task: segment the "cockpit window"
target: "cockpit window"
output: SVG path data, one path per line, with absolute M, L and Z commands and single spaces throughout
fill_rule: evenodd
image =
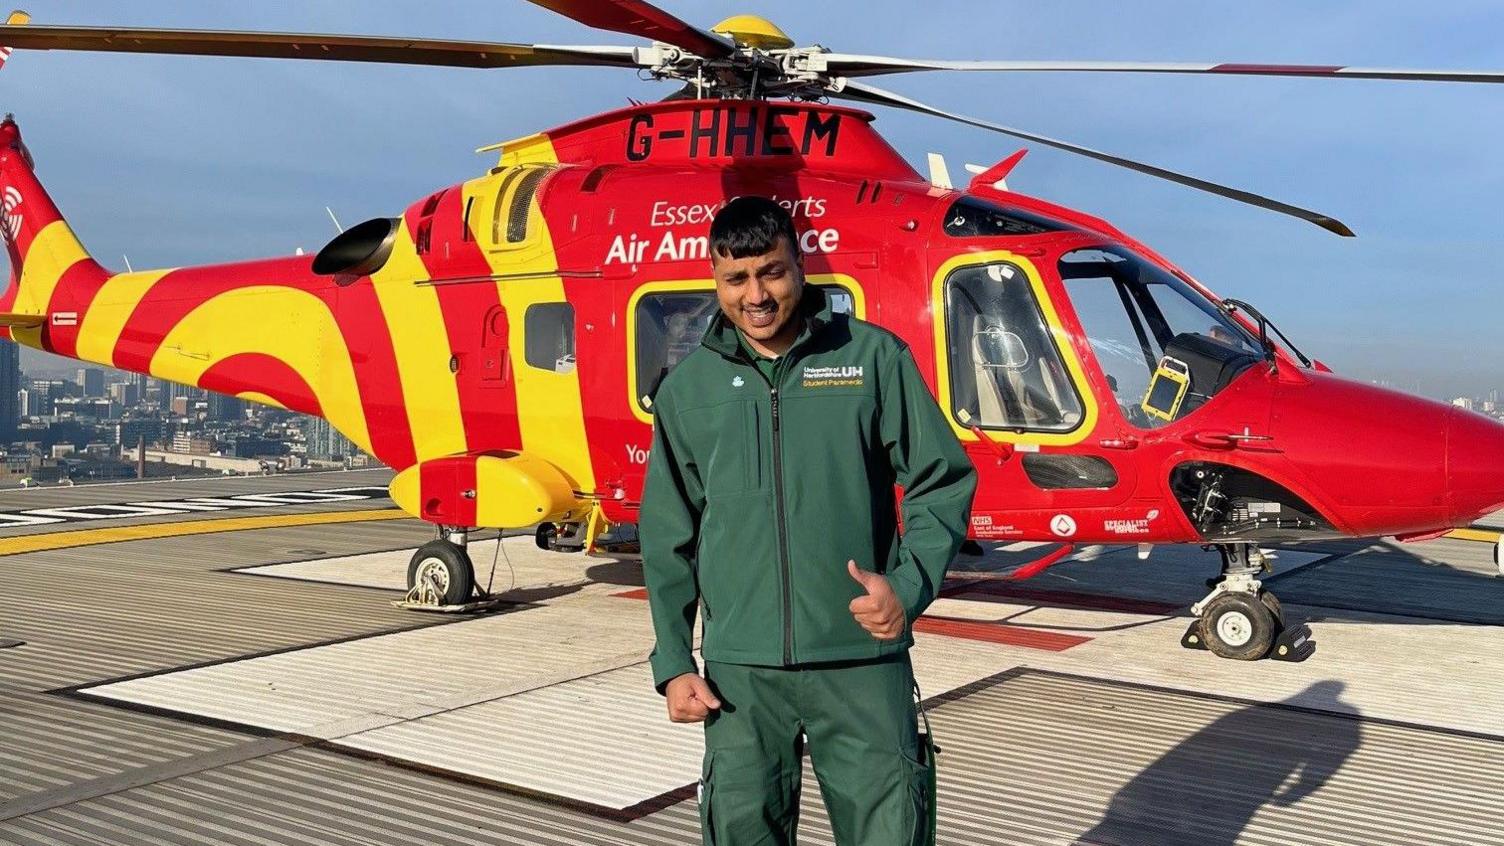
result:
M 1174 275 L 1126 251 L 1115 249 L 1083 249 L 1068 253 L 1060 259 L 1059 270 L 1071 302 L 1125 418 L 1140 428 L 1158 428 L 1193 411 L 1262 356 L 1258 341 L 1191 286 Z M 1162 397 L 1172 386 L 1162 377 L 1156 384 L 1156 373 L 1166 370 L 1186 373 L 1189 384 L 1182 399 L 1171 389 L 1171 402 Z M 1151 384 L 1160 389 L 1151 397 Z
M 955 237 L 976 237 L 1032 235 L 1065 230 L 1071 227 L 1052 219 L 1019 209 L 1007 207 L 974 197 L 964 196 L 954 203 L 947 212 L 943 226 L 946 234 Z

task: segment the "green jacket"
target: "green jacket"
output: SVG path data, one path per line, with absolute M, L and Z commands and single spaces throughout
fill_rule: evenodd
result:
M 976 475 L 902 342 L 884 329 L 831 311 L 823 291 L 808 285 L 803 293 L 804 330 L 786 355 L 779 359 L 771 382 L 753 365 L 732 323 L 717 314 L 698 348 L 672 370 L 654 395 L 655 431 L 642 502 L 640 528 L 645 577 L 657 641 L 651 661 L 658 690 L 672 677 L 697 670 L 691 651 L 697 607 L 704 617 L 703 657 L 718 662 L 772 666 L 871 658 L 909 648 L 912 624 L 935 597 L 949 564 L 966 535 Z M 847 605 L 863 591 L 846 570 L 850 558 L 862 569 L 887 574 L 911 624 L 895 642 L 878 641 L 853 620 Z M 893 485 L 904 487 L 900 538 Z

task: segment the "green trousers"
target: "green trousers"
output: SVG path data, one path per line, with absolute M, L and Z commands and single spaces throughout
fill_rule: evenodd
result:
M 706 749 L 700 786 L 701 829 L 705 846 L 783 846 L 796 843 L 804 739 L 839 846 L 921 846 L 929 841 L 927 773 L 918 745 L 912 671 L 906 652 L 878 660 L 781 668 L 706 662 L 705 677 L 723 705 L 705 721 Z

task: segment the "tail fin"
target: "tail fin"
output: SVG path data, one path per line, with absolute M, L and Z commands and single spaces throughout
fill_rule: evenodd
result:
M 96 281 L 110 275 L 89 256 L 36 177 L 31 156 L 22 141 L 20 130 L 9 114 L 0 123 L 0 236 L 9 254 L 11 283 L 0 299 L 0 334 L 29 345 L 42 347 L 42 328 L 27 327 L 20 317 L 45 318 L 57 308 L 53 298 L 60 294 L 67 300 L 67 288 Z

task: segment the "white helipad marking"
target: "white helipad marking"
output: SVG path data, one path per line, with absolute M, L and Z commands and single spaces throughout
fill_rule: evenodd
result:
M 594 567 L 619 569 L 624 578 L 636 575 L 638 564 L 568 553 L 547 552 L 539 549 L 531 536 L 514 536 L 504 540 L 504 554 L 499 554 L 496 539 L 476 541 L 469 544 L 468 549 L 480 585 L 499 593 L 511 588 L 582 584 L 588 581 L 587 570 Z M 382 552 L 309 560 L 237 569 L 240 573 L 386 589 L 397 591 L 405 590 L 407 568 L 416 547 Z

